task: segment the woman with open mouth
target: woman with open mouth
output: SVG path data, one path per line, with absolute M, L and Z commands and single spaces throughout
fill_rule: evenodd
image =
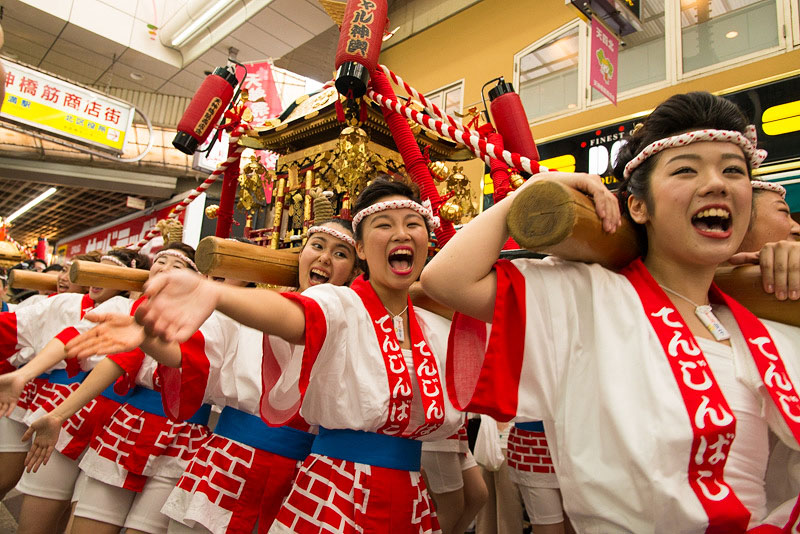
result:
M 281 372 L 293 355 L 277 340 L 274 352 L 270 338 L 259 331 L 246 327 L 219 313 L 214 313 L 186 344 L 163 346 L 156 351 L 147 350 L 147 345 L 157 344 L 157 340 L 147 339 L 144 329 L 129 316 L 112 315 L 92 316 L 100 324 L 70 344 L 68 353 L 81 359 L 96 353 L 130 351 L 140 346 L 163 365 L 159 366 L 165 409 L 172 419 L 179 420 L 194 412 L 204 403 L 214 403 L 223 410 L 210 439 L 202 445 L 164 504 L 162 512 L 170 518 L 168 533 L 209 532 L 216 534 L 252 531 L 258 522 L 259 532 L 266 532 L 290 490 L 301 461 L 308 457 L 314 437 L 307 423 L 299 415 L 280 428 L 269 427 L 261 418 L 263 382 L 270 392 L 290 393 L 299 401 L 298 374 L 292 382 Z M 356 273 L 356 252 L 350 222 L 334 219 L 309 228 L 307 240 L 298 258 L 299 291 L 324 282 L 339 286 L 349 283 Z M 193 341 L 202 342 L 203 351 L 181 351 Z M 246 282 L 224 280 L 226 287 L 245 286 Z M 302 346 L 298 346 L 298 358 L 302 357 Z M 265 360 L 262 380 L 262 354 Z
M 408 290 L 421 272 L 426 259 L 429 232 L 437 222 L 428 206 L 420 204 L 410 188 L 398 182 L 378 178 L 362 192 L 354 206 L 353 224 L 358 257 L 365 262 L 365 274 L 354 281 L 349 288 L 323 284 L 309 288 L 301 295 L 242 288 L 220 289 L 198 277 L 174 275 L 148 285 L 146 292 L 151 296 L 140 319 L 155 335 L 182 342 L 216 309 L 249 326 L 292 344 L 304 344 L 299 369 L 300 402 L 293 403 L 290 396 L 283 409 L 264 414 L 271 424 L 284 424 L 299 412 L 309 424 L 320 426 L 318 437 L 269 533 L 340 531 L 407 533 L 439 532 L 439 526 L 419 472 L 421 440 L 441 440 L 453 434 L 461 424 L 461 416 L 447 401 L 442 371 L 449 321 L 410 305 Z M 270 402 L 281 403 L 280 395 L 270 394 Z
M 78 465 L 85 475 L 77 484 L 72 532 L 96 534 L 116 532 L 123 526 L 131 533 L 166 531 L 167 520 L 158 511 L 196 451 L 209 436 L 207 424 L 211 406 L 202 404 L 195 414 L 188 414 L 184 421 L 175 421 L 167 418 L 163 408 L 156 362 L 139 349 L 91 359 L 95 364 L 79 386 L 65 398 L 55 399 L 50 411 L 32 422 L 24 437 L 33 441 L 26 463 L 30 470 L 38 470 L 51 456 L 51 452 L 64 433 L 62 427 L 76 413 L 96 404 L 94 400 L 100 396 L 119 395 L 119 405 L 98 425 Z M 155 255 L 150 271 L 150 279 L 156 279 L 167 272 L 179 270 L 196 270 L 193 248 L 182 243 L 170 243 Z M 133 314 L 144 299 L 140 296 L 137 300 L 127 299 L 124 305 L 97 310 L 100 314 L 111 313 Z M 91 316 L 87 314 L 86 320 L 75 327 L 64 340 L 71 340 L 92 327 Z M 59 357 L 66 358 L 66 350 L 62 344 Z M 198 346 L 186 350 L 203 351 Z
M 707 532 L 742 533 L 759 525 L 780 525 L 763 532 L 778 532 L 790 521 L 797 522 L 800 505 L 792 499 L 773 511 L 767 510 L 763 479 L 768 458 L 768 429 L 794 450 L 800 437 L 799 355 L 787 336 L 763 323 L 712 284 L 716 267 L 735 254 L 749 227 L 752 195 L 749 172 L 767 156 L 756 147 L 755 131 L 735 104 L 707 93 L 677 94 L 656 108 L 620 151 L 614 173 L 622 182 L 621 207 L 642 232 L 647 247 L 644 255 L 616 274 L 599 266 L 553 259 L 498 261 L 499 252 L 508 235 L 505 222 L 511 201 L 506 199 L 477 217 L 449 242 L 426 269 L 421 280 L 428 294 L 464 314 L 454 317 L 448 361 L 448 381 L 455 386 L 450 396 L 459 409 L 487 413 L 500 419 L 543 420 L 568 517 L 578 532 L 694 533 Z M 592 196 L 606 232 L 616 231 L 620 216 L 616 201 L 595 175 L 547 173 L 541 177 L 562 180 Z
M 59 520 L 68 508 L 79 471 L 76 463 L 94 432 L 94 418 L 107 417 L 119 403 L 111 398 L 105 398 L 66 423 L 63 438 L 56 446 L 56 460 L 40 473 L 22 473 L 30 445 L 22 441 L 27 425 L 41 415 L 53 409 L 55 405 L 77 388 L 98 360 L 64 362 L 63 346 L 76 333 L 74 326 L 80 323 L 86 313 L 98 306 L 117 307 L 128 301 L 126 292 L 108 289 L 91 293 L 74 292 L 60 293 L 6 317 L 4 313 L 0 320 L 6 328 L 0 327 L 4 337 L 2 346 L 22 349 L 11 358 L 17 369 L 0 377 L 0 432 L 3 442 L 13 440 L 13 454 L 0 454 L 0 472 L 10 474 L 18 471 L 21 478 L 17 487 L 24 495 L 19 523 L 21 532 L 58 530 Z M 102 256 L 82 255 L 75 258 L 84 261 L 98 261 L 107 265 L 149 267 L 149 260 L 133 251 L 119 249 Z M 72 283 L 70 289 L 85 289 Z

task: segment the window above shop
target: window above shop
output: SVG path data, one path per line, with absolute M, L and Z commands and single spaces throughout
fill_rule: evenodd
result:
M 641 0 L 641 30 L 624 36 L 619 48 L 618 64 L 617 99 L 625 99 L 776 54 L 780 54 L 800 46 L 800 22 L 798 18 L 798 0 Z M 609 105 L 608 100 L 589 85 L 590 25 L 577 18 L 514 55 L 514 84 L 517 88 L 530 122 L 537 122 L 598 106 Z
M 456 112 L 461 114 L 463 99 L 463 80 L 453 83 L 424 95 L 428 101 L 443 110 L 446 114 L 457 118 Z

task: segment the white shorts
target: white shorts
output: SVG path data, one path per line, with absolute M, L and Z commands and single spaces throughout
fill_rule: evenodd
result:
M 464 485 L 462 472 L 478 465 L 470 451 L 463 453 L 458 452 L 428 451 L 422 450 L 421 465 L 425 472 L 428 488 L 432 493 L 439 494 L 447 493 L 461 489 Z
M 530 520 L 533 525 L 546 525 L 559 523 L 564 521 L 561 493 L 559 489 L 549 488 L 537 488 L 526 486 L 518 485 L 528 515 Z
M 153 534 L 164 534 L 167 530 L 169 518 L 160 512 L 170 493 L 179 479 L 151 475 L 140 493 L 107 484 L 90 477 L 86 478 L 85 484 L 82 483 L 74 516 L 87 518 Z
M 78 466 L 78 462 L 67 457 L 57 451 L 53 451 L 47 463 L 41 466 L 37 472 L 25 472 L 15 488 L 25 495 L 63 501 L 70 501 L 73 495 L 76 482 L 81 471 Z
M 0 452 L 27 452 L 30 448 L 30 441 L 26 442 L 21 441 L 22 436 L 27 429 L 27 425 L 13 420 L 7 417 L 0 417 Z

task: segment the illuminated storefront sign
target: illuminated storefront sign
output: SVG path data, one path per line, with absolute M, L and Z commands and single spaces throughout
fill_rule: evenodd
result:
M 722 95 L 737 104 L 745 113 L 757 129 L 759 147 L 767 150 L 768 156 L 761 168 L 768 171 L 770 166 L 800 162 L 800 75 Z M 537 145 L 544 167 L 567 172 L 585 172 L 601 175 L 608 186 L 613 187 L 617 183 L 613 175 L 613 163 L 627 133 L 645 118 L 641 117 L 608 125 Z M 789 199 L 794 211 L 800 210 L 800 183 L 778 179 L 789 190 Z M 768 174 L 761 179 L 770 179 Z
M 18 64 L 2 59 L 7 73 L 5 87 L 6 93 L 0 114 L 0 118 L 30 127 L 76 142 L 118 153 L 123 151 L 128 130 L 133 118 L 134 108 L 129 104 Z

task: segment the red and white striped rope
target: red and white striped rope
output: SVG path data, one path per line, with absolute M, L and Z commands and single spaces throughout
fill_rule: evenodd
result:
M 504 150 L 498 154 L 494 145 L 481 138 L 471 136 L 462 129 L 444 125 L 442 121 L 414 110 L 394 99 L 377 93 L 370 89 L 367 93 L 369 97 L 380 105 L 444 136 L 458 143 L 462 143 L 478 157 L 484 160 L 487 164 L 491 164 L 491 159 L 497 159 L 504 162 L 511 167 L 532 174 L 549 170 L 526 157 Z
M 465 127 L 458 121 L 444 112 L 437 106 L 431 102 L 423 95 L 405 81 L 398 75 L 384 65 L 379 64 L 378 67 L 395 85 L 402 86 L 408 95 L 418 100 L 429 112 L 443 121 L 447 121 L 450 126 L 462 129 L 472 136 L 481 136 Z
M 211 186 L 226 170 L 231 164 L 240 160 L 241 154 L 246 147 L 240 145 L 236 147 L 234 154 L 230 156 L 215 169 L 209 177 L 205 180 L 191 193 L 178 204 L 169 215 L 168 218 L 177 218 L 181 212 L 185 210 L 190 203 Z M 237 144 L 240 137 L 246 130 L 250 128 L 250 124 L 240 123 L 231 133 L 229 139 L 229 145 Z M 129 246 L 129 248 L 141 248 L 148 242 L 161 233 L 157 228 L 151 228 L 143 238 L 143 239 L 134 245 Z

